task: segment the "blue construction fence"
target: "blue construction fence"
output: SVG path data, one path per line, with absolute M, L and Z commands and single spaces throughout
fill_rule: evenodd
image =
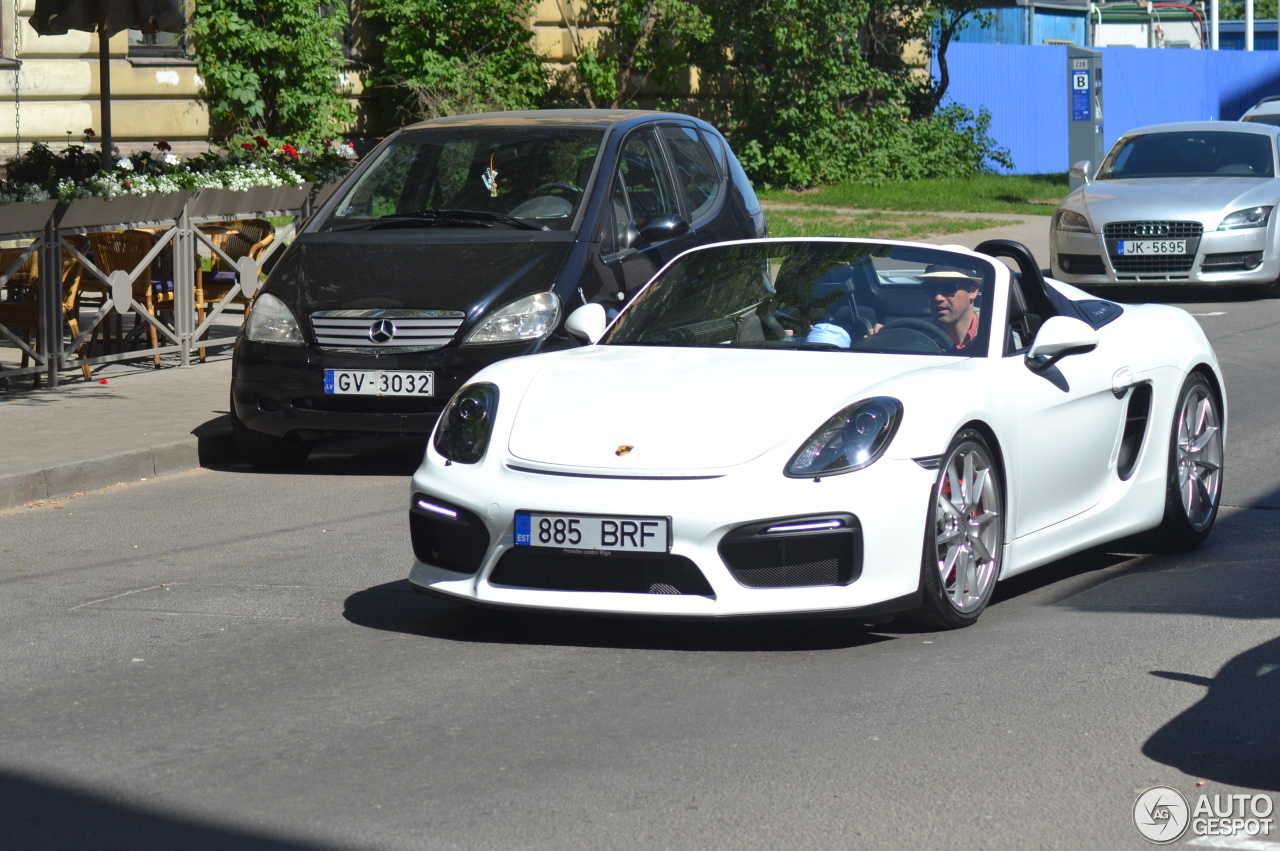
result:
M 1122 134 L 1133 127 L 1175 121 L 1202 120 L 1236 120 L 1264 95 L 1280 95 L 1280 52 L 1115 48 L 1099 48 L 1103 57 L 1103 135 L 1107 148 Z M 1069 81 L 1067 47 L 954 43 L 946 51 L 950 80 L 944 101 L 962 104 L 975 111 L 985 107 L 993 116 L 989 133 L 998 145 L 1009 150 L 1015 166 L 1008 173 L 1033 174 L 1065 172 L 1068 168 Z

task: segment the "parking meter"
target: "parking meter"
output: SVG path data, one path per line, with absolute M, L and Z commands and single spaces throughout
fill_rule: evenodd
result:
M 1091 163 L 1089 174 L 1093 173 L 1100 164 L 1105 152 L 1103 129 L 1103 67 L 1101 51 L 1068 45 L 1068 143 L 1069 149 L 1068 166 L 1086 159 Z M 1070 189 L 1074 190 L 1084 182 L 1081 177 L 1070 176 Z

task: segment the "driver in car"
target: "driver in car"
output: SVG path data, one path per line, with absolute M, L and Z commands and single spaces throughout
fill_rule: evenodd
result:
M 948 335 L 957 351 L 962 351 L 976 338 L 980 322 L 974 302 L 980 296 L 980 280 L 962 271 L 931 265 L 920 278 L 931 298 L 935 321 Z
M 935 323 L 947 335 L 956 351 L 962 351 L 976 339 L 979 327 L 979 318 L 975 303 L 979 297 L 981 280 L 969 273 L 952 267 L 936 264 L 928 266 L 919 278 L 931 300 Z M 878 323 L 870 331 L 868 336 L 878 333 L 884 326 Z

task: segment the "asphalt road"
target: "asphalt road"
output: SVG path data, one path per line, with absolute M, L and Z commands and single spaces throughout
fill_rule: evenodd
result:
M 689 624 L 475 612 L 413 594 L 403 581 L 410 563 L 405 514 L 415 448 L 393 443 L 360 458 L 322 455 L 297 475 L 203 470 L 0 514 L 0 847 L 7 849 L 572 849 L 615 848 L 1116 849 L 1148 847 L 1131 820 L 1136 794 L 1155 784 L 1170 784 L 1188 795 L 1266 792 L 1280 801 L 1280 514 L 1280 405 L 1273 388 L 1280 351 L 1280 301 L 1187 302 L 1207 329 L 1225 366 L 1231 407 L 1224 505 L 1214 536 L 1196 553 L 1179 557 L 1137 555 L 1133 541 L 1080 555 L 1006 582 L 976 628 L 927 634 L 837 621 Z M 1257 849 L 1280 851 L 1275 831 Z

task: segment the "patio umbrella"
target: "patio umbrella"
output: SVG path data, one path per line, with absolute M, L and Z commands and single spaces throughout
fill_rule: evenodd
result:
M 110 37 L 123 30 L 136 29 L 146 34 L 161 32 L 177 33 L 185 29 L 186 21 L 182 9 L 182 0 L 36 0 L 34 12 L 28 21 L 39 35 L 60 35 L 75 30 L 98 33 L 102 128 L 101 135 L 104 167 L 111 162 L 111 111 L 109 56 L 108 44 Z

